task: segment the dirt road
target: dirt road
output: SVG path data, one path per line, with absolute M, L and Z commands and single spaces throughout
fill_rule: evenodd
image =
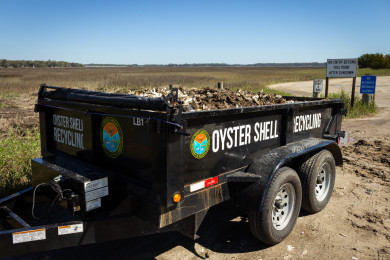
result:
M 313 87 L 313 81 L 301 81 L 299 82 L 291 82 L 275 84 L 268 86 L 271 88 L 291 93 L 291 94 L 299 96 L 311 96 Z M 376 90 L 376 95 L 375 100 L 379 107 L 390 107 L 389 97 L 390 91 L 390 76 L 384 76 L 380 77 L 377 77 Z M 336 93 L 343 89 L 347 92 L 351 94 L 352 86 L 352 78 L 340 78 L 342 79 L 334 78 L 330 78 L 329 81 L 329 93 Z M 357 76 L 356 81 L 356 86 L 355 93 L 358 94 L 360 93 L 360 86 L 361 78 Z M 324 88 L 322 93 L 325 93 L 325 80 L 323 80 Z
M 337 168 L 336 186 L 328 206 L 323 211 L 312 215 L 302 212 L 292 233 L 282 243 L 270 247 L 257 241 L 250 233 L 246 218 L 234 218 L 234 211 L 231 207 L 223 206 L 210 210 L 205 222 L 201 225 L 200 239 L 195 242 L 177 233 L 169 233 L 86 246 L 43 253 L 28 258 L 43 259 L 69 259 L 69 257 L 80 259 L 189 259 L 316 259 L 390 259 L 390 131 L 390 102 L 388 94 L 390 90 L 390 77 L 379 77 L 377 83 L 377 95 L 376 100 L 381 108 L 379 113 L 372 118 L 356 119 L 348 119 L 343 122 L 343 128 L 352 135 L 354 140 L 342 147 L 344 158 L 344 166 Z M 279 84 L 272 86 L 292 93 L 309 96 L 312 88 L 312 81 Z M 330 93 L 339 88 L 335 85 L 344 85 L 347 91 L 353 80 L 331 79 Z
M 348 117 L 343 123 L 343 128 L 353 135 L 362 134 L 362 137 L 390 137 L 390 76 L 384 76 L 382 77 L 377 77 L 375 100 L 379 108 L 379 113 L 372 117 L 349 120 Z M 313 81 L 303 81 L 301 82 L 292 82 L 275 84 L 268 87 L 291 93 L 294 95 L 303 96 L 312 96 Z M 352 89 L 352 79 L 344 79 L 346 78 L 339 79 L 333 78 L 329 80 L 329 93 L 337 93 L 343 88 L 346 92 L 350 93 Z M 355 91 L 356 95 L 360 95 L 360 76 L 356 80 L 356 89 Z M 322 93 L 326 91 L 324 89 Z

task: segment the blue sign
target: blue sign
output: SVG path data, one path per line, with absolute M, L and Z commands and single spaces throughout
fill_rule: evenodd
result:
M 376 76 L 361 76 L 360 94 L 375 94 L 376 80 Z

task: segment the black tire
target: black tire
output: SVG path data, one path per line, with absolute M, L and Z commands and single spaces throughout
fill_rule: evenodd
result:
M 332 153 L 327 150 L 323 150 L 308 158 L 301 164 L 299 173 L 302 185 L 302 190 L 303 194 L 302 201 L 302 209 L 311 213 L 315 213 L 324 209 L 329 201 L 333 191 L 335 180 L 336 171 L 335 168 L 335 161 Z
M 300 180 L 298 174 L 292 168 L 284 167 L 277 171 L 272 180 L 264 199 L 263 207 L 259 210 L 249 210 L 249 223 L 252 234 L 261 241 L 267 244 L 276 244 L 284 240 L 291 232 L 294 227 L 300 211 L 302 192 Z

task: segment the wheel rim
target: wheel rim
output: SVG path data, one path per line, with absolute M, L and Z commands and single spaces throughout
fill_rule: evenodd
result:
M 295 206 L 296 201 L 295 190 L 293 184 L 287 183 L 281 187 L 276 195 L 273 205 L 272 217 L 272 221 L 273 225 L 276 230 L 281 230 L 285 228 L 288 224 L 292 217 Z
M 329 163 L 324 163 L 318 172 L 317 177 L 315 189 L 315 198 L 320 202 L 324 200 L 327 196 L 329 192 L 331 177 L 332 172 Z

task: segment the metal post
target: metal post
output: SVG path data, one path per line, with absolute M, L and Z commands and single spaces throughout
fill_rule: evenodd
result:
M 362 103 L 363 103 L 367 105 L 368 105 L 372 102 L 374 101 L 374 94 L 362 94 Z
M 325 93 L 325 98 L 328 98 L 328 89 L 329 79 L 327 76 L 326 78 Z
M 223 89 L 224 87 L 223 86 L 223 82 L 218 82 L 218 89 Z
M 352 89 L 351 100 L 351 109 L 353 108 L 355 95 L 355 91 L 356 77 L 353 77 Z
M 321 91 L 322 93 L 323 84 L 323 80 L 321 79 L 314 79 L 313 82 L 313 97 L 315 98 L 319 98 L 320 96 Z

